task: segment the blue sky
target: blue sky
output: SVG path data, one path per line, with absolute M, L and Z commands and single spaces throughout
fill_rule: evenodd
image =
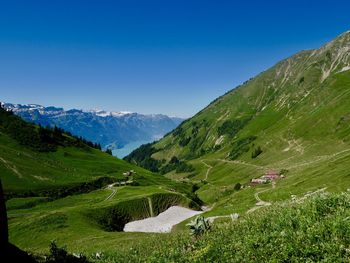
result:
M 218 1 L 182 1 L 135 1 L 131 0 L 117 1 L 72 1 L 20 1 L 0 1 L 0 101 L 20 103 L 34 103 L 84 109 L 98 108 L 109 110 L 126 110 L 144 113 L 160 113 L 185 117 L 191 116 L 222 94 L 281 60 L 301 50 L 316 48 L 350 28 L 350 1 Z

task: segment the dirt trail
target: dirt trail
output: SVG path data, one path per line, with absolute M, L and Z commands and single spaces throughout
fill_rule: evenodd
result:
M 260 198 L 259 194 L 260 194 L 267 191 L 272 190 L 269 188 L 255 193 L 254 196 L 257 202 L 253 208 L 249 209 L 246 213 L 248 214 L 256 210 L 261 208 L 262 207 L 269 206 L 272 204 L 269 202 L 264 201 Z M 272 182 L 272 189 L 276 188 L 275 187 L 275 182 Z
M 215 160 L 227 163 L 230 163 L 242 165 L 253 167 L 259 169 L 267 169 L 267 167 L 263 166 L 261 166 L 249 163 L 239 160 L 229 160 L 221 159 L 217 159 Z
M 214 167 L 206 163 L 202 160 L 200 161 L 208 168 L 205 175 L 205 179 L 207 182 L 209 174 L 211 170 L 211 169 Z
M 117 191 L 117 190 L 116 188 L 112 188 L 117 184 L 115 183 L 109 185 L 105 188 L 113 191 L 112 192 L 104 201 L 107 201 L 111 199 L 116 195 Z
M 333 154 L 320 156 L 316 157 L 314 160 L 302 163 L 301 163 L 287 167 L 285 168 L 289 170 L 291 169 L 296 168 L 303 166 L 305 166 L 319 162 L 328 160 L 338 156 L 339 155 L 350 151 L 350 149 L 346 149 L 346 150 L 341 151 Z
M 328 187 L 323 187 L 325 188 L 322 188 L 310 193 L 306 193 L 303 197 L 296 199 L 295 201 L 299 203 L 304 201 L 306 199 L 312 196 L 321 192 L 324 192 L 327 188 Z

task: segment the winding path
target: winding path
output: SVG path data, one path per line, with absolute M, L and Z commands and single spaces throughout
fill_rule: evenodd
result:
M 266 189 L 255 193 L 254 196 L 257 202 L 253 208 L 249 209 L 246 213 L 248 214 L 256 210 L 266 206 L 270 206 L 272 204 L 269 202 L 264 201 L 260 198 L 259 194 L 260 194 L 267 191 L 272 190 L 270 189 Z M 272 182 L 272 189 L 274 189 L 275 187 L 275 182 Z
M 112 192 L 104 201 L 107 201 L 111 199 L 116 195 L 117 191 L 117 190 L 116 188 L 112 188 L 117 184 L 115 183 L 109 185 L 105 188 L 113 191 Z
M 204 162 L 204 160 L 201 160 L 202 163 L 208 168 L 205 175 L 205 179 L 207 182 L 209 174 L 211 170 L 211 169 L 214 167 Z
M 256 168 L 261 169 L 265 169 L 268 167 L 262 166 L 261 166 L 249 163 L 239 160 L 229 160 L 221 159 L 217 159 L 215 160 L 227 163 L 231 163 L 236 164 L 243 165 Z

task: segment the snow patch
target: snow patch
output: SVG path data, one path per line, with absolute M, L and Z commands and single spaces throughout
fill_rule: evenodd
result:
M 102 117 L 110 117 L 108 116 L 116 117 L 120 117 L 131 114 L 134 112 L 126 111 L 117 111 L 119 112 L 108 111 L 96 109 L 93 109 L 85 112 L 90 113 L 91 113 L 97 116 Z
M 186 208 L 178 206 L 173 206 L 168 209 L 157 216 L 131 222 L 127 223 L 124 228 L 124 232 L 142 232 L 165 233 L 169 233 L 174 225 L 178 224 L 183 221 L 189 218 L 204 212 L 200 211 L 196 211 Z

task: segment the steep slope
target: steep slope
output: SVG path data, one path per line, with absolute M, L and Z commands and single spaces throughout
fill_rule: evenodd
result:
M 170 117 L 161 114 L 145 115 L 137 113 L 125 112 L 109 112 L 101 110 L 82 111 L 74 109 L 65 111 L 63 108 L 52 107 L 46 107 L 34 104 L 23 105 L 19 104 L 2 103 L 3 107 L 14 112 L 16 115 L 20 116 L 24 119 L 46 127 L 47 126 L 53 127 L 56 126 L 70 132 L 75 135 L 80 136 L 89 140 L 100 144 L 104 148 L 108 148 L 114 149 L 123 148 L 126 144 L 134 143 L 136 147 L 142 143 L 151 142 L 162 137 L 163 135 L 177 127 L 184 119 L 174 117 Z
M 346 188 L 350 182 L 347 172 L 350 164 L 350 32 L 346 32 L 331 42 L 316 50 L 303 51 L 281 62 L 217 99 L 191 119 L 185 122 L 159 142 L 147 146 L 147 151 L 135 151 L 125 159 L 145 166 L 149 163 L 155 163 L 158 170 L 168 170 L 170 160 L 175 158 L 192 166 L 195 170 L 190 173 L 168 172 L 167 177 L 190 180 L 203 184 L 198 192 L 203 199 L 210 203 L 226 200 L 226 206 L 234 210 L 234 205 L 227 205 L 228 200 L 240 201 L 249 195 L 242 192 L 234 192 L 234 186 L 238 183 L 247 185 L 252 178 L 257 178 L 269 170 L 282 171 L 287 177 L 283 180 L 278 181 L 277 186 L 263 194 L 275 200 L 289 198 L 290 194 L 304 192 L 321 187 L 328 187 L 334 190 Z M 255 203 L 253 194 L 247 202 L 246 210 Z

